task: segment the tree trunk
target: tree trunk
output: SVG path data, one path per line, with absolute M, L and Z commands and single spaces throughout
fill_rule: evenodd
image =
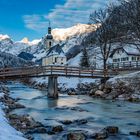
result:
M 107 64 L 107 60 L 105 58 L 103 61 L 103 69 L 104 67 L 103 72 L 103 76 L 104 76 L 103 81 L 104 87 L 106 82 L 106 81 L 108 77 L 108 71 Z

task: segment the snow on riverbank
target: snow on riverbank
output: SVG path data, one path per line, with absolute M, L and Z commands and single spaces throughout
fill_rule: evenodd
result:
M 3 106 L 0 102 L 0 140 L 26 140 L 26 139 L 22 137 L 22 133 L 21 133 L 16 130 L 11 126 L 10 125 L 8 122 L 8 120 L 6 118 L 4 113 L 2 109 Z M 1 97 L 5 94 L 2 93 L 0 93 L 0 97 Z
M 108 82 L 114 83 L 114 84 L 119 80 L 126 82 L 126 81 L 130 82 L 130 79 L 134 79 L 134 80 L 138 78 L 140 78 L 140 71 L 136 71 L 138 72 L 134 72 L 132 73 L 126 74 L 115 76 L 115 77 L 108 80 Z
M 96 82 L 97 79 L 87 78 L 75 78 L 71 77 L 73 78 L 67 77 L 58 77 L 58 83 L 59 87 L 64 87 L 68 89 L 69 88 L 76 88 L 79 83 L 87 84 Z M 32 81 L 34 81 L 38 84 L 43 84 L 43 83 L 47 84 L 48 82 L 48 78 L 33 78 Z

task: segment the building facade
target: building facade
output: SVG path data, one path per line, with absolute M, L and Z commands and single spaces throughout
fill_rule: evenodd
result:
M 125 47 L 121 47 L 114 50 L 113 51 L 110 57 L 111 57 L 111 62 L 110 64 L 115 67 L 123 67 L 136 66 L 139 62 L 140 64 L 140 52 L 139 48 L 138 48 L 135 46 L 123 46 Z
M 46 58 L 45 56 L 42 60 L 42 66 L 53 65 L 60 65 L 58 66 L 62 65 L 66 65 L 67 61 L 67 59 L 64 52 L 62 48 L 62 45 L 58 44 L 54 46 L 53 45 L 53 37 L 51 33 L 51 27 L 48 27 L 48 35 L 46 37 L 45 44 L 47 49 L 47 53 Z

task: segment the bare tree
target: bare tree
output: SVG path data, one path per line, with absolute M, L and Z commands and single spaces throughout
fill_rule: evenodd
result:
M 131 32 L 131 36 L 133 37 L 133 41 L 136 41 L 140 39 L 140 0 L 119 0 L 121 4 L 120 3 L 121 7 L 122 11 L 123 9 L 123 14 L 124 20 L 127 25 L 129 25 L 129 29 Z
M 90 44 L 91 43 L 93 43 L 100 47 L 100 49 L 103 59 L 104 78 L 107 78 L 108 76 L 108 69 L 107 64 L 109 57 L 111 53 L 111 51 L 113 40 L 116 36 L 117 30 L 114 24 L 112 24 L 112 20 L 109 16 L 109 14 L 107 10 L 102 10 L 101 8 L 98 12 L 96 11 L 90 15 L 90 22 L 92 22 L 100 25 L 100 28 L 98 28 L 94 35 L 95 39 L 91 40 Z M 95 42 L 92 42 L 93 41 Z

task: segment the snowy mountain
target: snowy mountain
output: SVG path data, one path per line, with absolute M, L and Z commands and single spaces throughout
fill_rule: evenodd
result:
M 32 62 L 26 61 L 25 60 L 20 58 L 8 53 L 0 52 L 0 68 L 7 67 L 16 67 L 29 66 L 33 64 Z
M 63 28 L 57 29 L 52 30 L 52 34 L 55 40 L 58 41 L 63 41 L 68 40 L 68 39 L 73 37 L 75 36 L 79 36 L 86 33 L 90 33 L 91 31 L 96 30 L 97 26 L 95 25 L 82 24 L 78 24 L 69 28 L 65 28 L 67 29 Z
M 41 40 L 34 40 L 30 42 L 27 38 L 22 39 L 21 41 L 17 41 L 15 42 L 7 35 L 0 35 L 0 50 L 3 52 L 12 53 L 10 54 L 17 55 L 24 51 L 26 52 L 30 52 L 33 53 L 34 51 L 34 50 L 38 44 Z M 31 47 L 34 46 L 35 46 L 35 47 Z
M 73 55 L 71 55 L 71 51 L 73 54 L 73 51 L 75 55 L 79 53 L 80 52 L 82 48 L 81 44 L 83 40 L 83 38 L 89 34 L 91 32 L 96 31 L 96 30 L 98 26 L 99 25 L 93 25 L 95 24 L 90 25 L 86 24 L 78 24 L 74 26 L 69 28 L 64 29 L 62 28 L 58 29 L 54 29 L 53 28 L 52 33 L 54 40 L 54 45 L 58 43 L 63 44 L 63 48 L 62 48 L 65 53 L 72 56 L 73 58 Z M 46 35 L 39 44 L 39 48 L 41 48 L 37 50 L 39 51 L 34 55 L 40 56 L 38 55 L 44 56 L 46 55 L 45 52 L 44 48 L 43 50 L 45 44 L 44 43 L 46 39 Z
M 76 56 L 80 51 L 81 50 L 81 46 L 80 45 L 84 37 L 93 31 L 96 31 L 97 27 L 97 25 L 79 24 L 78 24 L 74 26 L 69 28 L 63 29 L 54 29 L 53 28 L 52 33 L 54 40 L 54 45 L 58 43 L 63 44 L 63 50 L 65 53 L 69 53 L 71 55 L 70 51 L 75 53 Z M 39 40 L 35 40 L 31 41 L 26 37 L 19 41 L 14 42 L 8 35 L 0 35 L 0 48 L 1 52 L 11 53 L 12 54 L 17 56 L 21 53 L 23 52 L 31 54 L 34 56 L 33 61 L 35 61 L 39 60 L 43 57 L 46 56 L 46 51 L 44 47 L 46 45 L 45 42 L 46 36 Z M 77 52 L 76 54 L 75 52 L 76 50 Z
M 71 48 L 75 46 L 76 45 L 80 45 L 82 41 L 83 38 L 88 34 L 93 31 L 97 31 L 96 30 L 98 26 L 94 24 L 93 25 L 83 24 L 78 24 L 74 26 L 69 28 L 63 29 L 54 29 L 52 32 L 53 36 L 55 40 L 56 41 L 63 43 L 65 43 L 65 45 L 63 49 L 66 52 Z

